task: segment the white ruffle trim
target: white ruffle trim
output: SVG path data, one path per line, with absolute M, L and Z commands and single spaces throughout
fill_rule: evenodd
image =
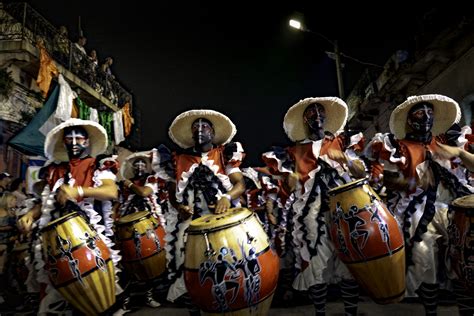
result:
M 207 155 L 203 155 L 201 162 L 202 165 L 206 166 L 217 176 L 227 192 L 231 190 L 233 186 L 229 178 L 226 174 L 219 173 L 219 166 L 215 164 L 213 160 L 207 159 Z M 177 184 L 176 199 L 180 204 L 183 200 L 183 195 L 185 190 L 188 185 L 190 176 L 191 177 L 195 170 L 199 165 L 198 163 L 194 163 L 189 169 L 188 171 L 184 171 L 181 175 L 181 177 Z M 223 193 L 219 189 L 217 195 L 216 193 L 216 198 L 219 198 Z
M 392 146 L 391 141 L 390 143 L 389 133 L 376 133 L 372 139 L 366 147 L 364 151 L 365 156 L 369 158 L 369 159 L 373 159 L 373 145 L 376 143 L 382 143 L 384 148 L 391 153 L 390 154 L 389 162 L 394 164 L 399 163 L 405 164 L 406 160 L 406 158 L 402 156 L 403 157 L 396 157 L 394 156 L 396 152 L 396 148 Z

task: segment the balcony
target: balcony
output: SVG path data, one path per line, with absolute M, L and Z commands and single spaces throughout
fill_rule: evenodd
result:
M 112 76 L 104 72 L 96 65 L 67 38 L 62 37 L 57 29 L 29 5 L 25 3 L 12 3 L 3 5 L 3 10 L 0 6 L 0 53 L 2 61 L 12 60 L 31 76 L 35 78 L 39 69 L 39 52 L 35 45 L 38 39 L 43 39 L 46 48 L 54 60 L 59 70 L 75 90 L 77 90 L 82 100 L 91 106 L 100 110 L 107 108 L 116 111 L 126 103 L 132 103 L 132 95 Z

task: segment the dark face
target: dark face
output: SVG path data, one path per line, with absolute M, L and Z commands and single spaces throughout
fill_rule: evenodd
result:
M 89 141 L 87 133 L 84 128 L 80 127 L 74 127 L 64 130 L 64 136 L 63 140 L 67 151 L 70 158 L 78 158 L 82 156 L 89 147 Z
M 214 138 L 214 130 L 212 126 L 211 122 L 205 119 L 198 119 L 192 123 L 192 131 L 193 139 L 195 143 L 201 145 L 208 144 L 212 143 L 212 142 Z
M 318 103 L 313 103 L 315 104 L 310 104 L 305 110 L 303 115 L 304 119 L 310 130 L 310 131 L 314 132 L 318 132 L 323 129 L 324 123 L 326 118 L 326 114 L 324 106 Z
M 140 176 L 146 173 L 147 169 L 147 164 L 145 160 L 141 159 L 138 159 L 134 161 L 133 165 L 135 176 Z
M 415 105 L 411 108 L 408 114 L 407 123 L 415 133 L 426 133 L 430 132 L 433 126 L 434 119 L 434 115 L 433 106 L 429 103 L 423 102 Z

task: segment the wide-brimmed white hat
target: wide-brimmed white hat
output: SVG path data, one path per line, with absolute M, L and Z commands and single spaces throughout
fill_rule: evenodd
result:
M 133 164 L 136 160 L 141 159 L 147 162 L 147 168 L 146 172 L 150 174 L 152 173 L 151 162 L 151 151 L 142 151 L 144 152 L 139 152 L 129 155 L 122 163 L 120 169 L 120 176 L 124 179 L 129 179 L 135 176 Z
M 433 105 L 434 117 L 433 127 L 432 127 L 431 131 L 434 136 L 444 133 L 454 124 L 459 122 L 461 116 L 461 112 L 458 103 L 452 99 L 443 95 L 433 94 L 426 95 L 411 96 L 405 101 L 394 109 L 390 118 L 390 131 L 397 139 L 401 139 L 405 138 L 408 126 L 407 121 L 408 113 L 413 106 L 421 102 L 427 102 Z
M 67 151 L 63 141 L 64 129 L 68 127 L 81 126 L 87 131 L 89 139 L 89 154 L 94 157 L 105 152 L 107 148 L 108 139 L 105 129 L 99 124 L 93 121 L 71 118 L 55 127 L 47 134 L 44 147 L 46 157 L 51 160 L 58 161 L 68 161 L 69 159 Z
M 222 145 L 230 142 L 236 133 L 236 128 L 232 121 L 225 115 L 217 111 L 204 109 L 200 109 L 198 110 L 191 110 L 184 112 L 176 117 L 169 128 L 169 136 L 177 145 L 183 148 L 189 148 L 195 145 L 192 135 L 191 125 L 197 118 L 204 118 L 210 121 L 213 125 L 215 133 L 213 144 L 218 145 Z
M 287 112 L 284 118 L 283 125 L 285 131 L 288 137 L 294 142 L 303 140 L 309 137 L 310 134 L 307 126 L 304 121 L 303 114 L 308 105 L 315 103 L 319 103 L 324 106 L 326 114 L 326 119 L 324 123 L 324 130 L 336 134 L 345 127 L 348 115 L 348 109 L 346 103 L 338 97 L 315 97 L 313 98 L 306 98 L 293 105 Z

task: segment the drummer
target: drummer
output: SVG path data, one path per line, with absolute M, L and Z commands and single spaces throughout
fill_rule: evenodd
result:
M 371 182 L 383 182 L 389 194 L 387 205 L 401 225 L 404 236 L 407 261 L 407 296 L 419 296 L 425 308 L 426 314 L 436 314 L 440 282 L 446 279 L 446 273 L 439 273 L 447 268 L 444 261 L 437 258 L 446 258 L 446 254 L 439 254 L 438 245 L 447 245 L 448 205 L 453 199 L 472 193 L 472 189 L 468 184 L 467 173 L 464 166 L 457 164 L 452 164 L 449 158 L 458 157 L 471 169 L 474 165 L 468 154 L 461 149 L 465 144 L 465 138 L 461 132 L 457 140 L 450 139 L 450 144 L 457 143 L 459 148 L 446 146 L 441 144 L 447 142 L 446 131 L 461 118 L 459 105 L 451 98 L 441 95 L 430 94 L 410 97 L 395 108 L 390 117 L 390 134 L 376 134 L 366 149 L 367 156 L 372 160 L 371 175 Z
M 158 178 L 152 174 L 151 163 L 151 151 L 135 153 L 127 157 L 122 164 L 120 170 L 120 176 L 124 179 L 121 185 L 121 199 L 122 203 L 119 210 L 119 218 L 140 211 L 149 211 L 159 220 L 164 227 L 165 223 L 161 208 L 157 200 L 158 186 Z M 153 284 L 147 284 L 147 290 L 145 296 L 146 305 L 153 308 L 159 307 L 160 303 L 153 298 Z M 124 301 L 123 311 L 128 310 L 128 302 L 130 298 L 128 296 Z
M 182 296 L 188 306 L 190 314 L 199 315 L 199 310 L 190 304 L 190 300 L 185 287 L 182 270 L 184 259 L 184 232 L 192 220 L 209 213 L 223 213 L 228 209 L 238 205 L 239 199 L 245 188 L 243 177 L 239 167 L 245 155 L 240 143 L 236 142 L 230 143 L 236 132 L 235 126 L 228 117 L 214 110 L 189 110 L 176 117 L 169 128 L 169 136 L 183 150 L 173 155 L 163 147 L 154 150 L 154 168 L 159 177 L 170 180 L 169 196 L 171 208 L 167 218 L 167 233 L 166 242 L 169 270 L 173 281 L 168 293 L 168 300 L 173 301 Z
M 294 255 L 294 267 L 298 273 L 293 281 L 293 286 L 296 290 L 307 291 L 315 307 L 316 315 L 325 315 L 327 284 L 331 282 L 340 282 L 346 315 L 356 315 L 358 304 L 358 286 L 345 265 L 337 258 L 335 249 L 329 239 L 329 228 L 328 189 L 351 181 L 352 177 L 360 178 L 365 176 L 365 166 L 357 157 L 355 151 L 362 149 L 363 139 L 362 134 L 356 134 L 348 138 L 341 133 L 346 123 L 348 112 L 346 103 L 337 97 L 305 98 L 298 102 L 287 111 L 283 123 L 286 134 L 296 145 L 286 148 L 276 148 L 263 154 L 263 159 L 273 174 L 283 178 L 282 189 L 286 196 L 293 196 L 295 200 L 292 206 L 292 217 L 288 219 L 292 243 L 286 245 Z
M 53 220 L 65 215 L 72 209 L 80 212 L 88 218 L 89 222 L 109 248 L 116 269 L 120 258 L 117 250 L 113 250 L 112 209 L 110 201 L 117 198 L 117 188 L 115 183 L 118 164 L 113 158 L 107 157 L 98 158 L 97 156 L 105 152 L 108 143 L 106 130 L 96 122 L 77 119 L 70 119 L 57 126 L 48 133 L 45 142 L 45 155 L 54 162 L 45 167 L 45 177 L 47 183 L 43 191 L 43 204 L 31 210 L 18 220 L 19 228 L 26 232 L 30 231 L 34 225 L 40 229 L 44 227 Z M 39 313 L 64 313 L 65 304 L 62 296 L 51 285 L 44 267 L 45 263 L 42 258 L 40 238 L 35 243 L 35 267 L 41 267 L 37 274 L 37 281 L 46 285 L 46 295 L 41 302 Z M 116 276 L 116 294 L 120 294 L 123 290 L 117 285 L 118 280 Z

